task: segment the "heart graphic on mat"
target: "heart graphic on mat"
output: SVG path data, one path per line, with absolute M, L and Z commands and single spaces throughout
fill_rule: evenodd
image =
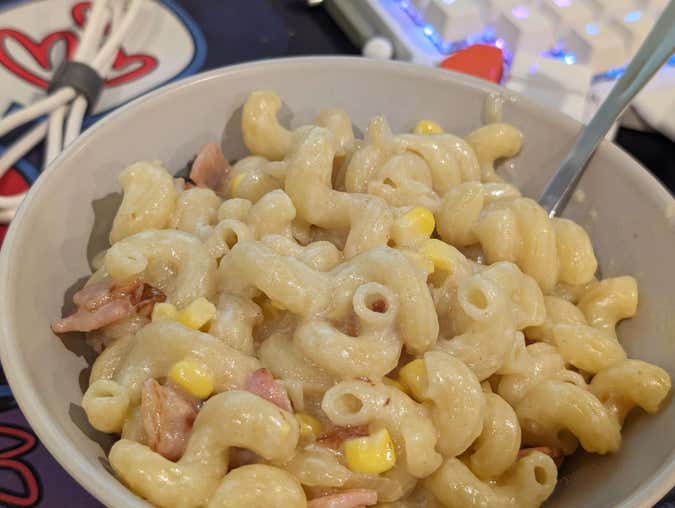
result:
M 121 47 L 112 66 L 113 76 L 105 81 L 106 86 L 114 86 L 126 83 L 141 78 L 151 72 L 157 67 L 158 63 L 156 58 L 147 54 L 128 54 Z M 71 16 L 76 25 L 81 28 L 85 27 L 88 12 L 91 8 L 91 2 L 85 1 L 77 4 L 71 9 Z M 128 68 L 127 72 L 119 73 Z
M 29 431 L 9 425 L 0 425 L 0 437 L 12 439 L 16 443 L 0 450 L 0 470 L 10 471 L 17 475 L 24 487 L 24 492 L 20 493 L 12 492 L 0 487 L 0 503 L 12 506 L 27 507 L 35 505 L 40 495 L 39 485 L 32 468 L 21 458 L 35 447 L 37 443 L 35 436 Z
M 25 49 L 39 66 L 46 71 L 51 72 L 55 71 L 51 58 L 51 54 L 58 42 L 64 42 L 66 46 L 66 52 L 69 58 L 73 54 L 77 44 L 77 36 L 69 31 L 60 31 L 52 33 L 37 42 L 24 33 L 11 29 L 0 29 L 0 63 L 12 72 L 27 82 L 44 89 L 48 88 L 48 81 L 25 66 L 10 53 L 8 41 L 13 40 Z
M 92 4 L 91 0 L 32 0 L 13 3 L 11 7 L 0 10 L 0 116 L 10 108 L 30 104 L 46 89 L 55 69 L 67 54 L 72 57 L 80 42 Z M 94 113 L 107 111 L 167 82 L 195 73 L 205 61 L 206 49 L 201 31 L 174 0 L 158 0 L 143 3 L 138 18 L 124 39 L 122 49 L 115 55 L 111 70 L 106 74 L 107 82 Z
M 0 29 L 0 63 L 19 77 L 32 84 L 43 89 L 48 87 L 49 81 L 31 70 L 11 54 L 8 43 L 11 39 L 30 54 L 39 67 L 50 73 L 55 70 L 52 60 L 52 53 L 56 45 L 61 42 L 65 42 L 68 58 L 72 56 L 79 41 L 77 35 L 69 31 L 59 31 L 48 35 L 38 42 L 21 32 L 11 29 Z M 157 66 L 157 59 L 151 55 L 143 54 L 127 54 L 123 49 L 119 49 L 112 67 L 114 76 L 105 81 L 106 86 L 114 86 L 122 84 L 141 78 L 154 70 Z

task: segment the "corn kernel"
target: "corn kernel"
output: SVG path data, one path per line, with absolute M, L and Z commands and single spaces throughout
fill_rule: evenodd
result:
M 206 298 L 202 297 L 193 301 L 186 307 L 178 312 L 176 320 L 188 327 L 193 329 L 198 330 L 205 326 L 208 322 L 215 318 L 216 312 L 216 306 L 210 302 Z
M 393 442 L 387 430 L 383 428 L 368 436 L 348 439 L 344 441 L 342 445 L 347 466 L 354 472 L 375 474 L 379 474 L 390 470 L 396 463 L 396 456 Z
M 430 237 L 435 229 L 435 220 L 431 211 L 423 207 L 414 207 L 395 221 L 391 230 L 391 239 L 395 245 L 402 246 L 413 246 L 421 241 Z
M 399 382 L 403 384 L 409 391 L 413 398 L 420 402 L 426 399 L 426 391 L 428 384 L 428 380 L 424 360 L 420 359 L 416 359 L 403 366 L 399 371 Z
M 431 211 L 426 208 L 417 206 L 413 208 L 401 217 L 398 221 L 401 225 L 411 227 L 419 233 L 427 238 L 431 236 L 435 228 L 435 219 Z
M 453 271 L 453 260 L 456 259 L 458 251 L 450 245 L 438 239 L 428 239 L 419 248 L 419 252 L 434 263 L 434 268 L 451 272 Z
M 321 423 L 317 419 L 310 415 L 305 413 L 296 413 L 295 415 L 297 422 L 298 420 L 300 436 L 304 438 L 311 438 L 315 439 L 321 434 L 322 430 Z
M 416 134 L 439 134 L 444 132 L 443 128 L 437 123 L 433 121 L 429 120 L 420 120 L 416 125 L 413 132 Z
M 384 377 L 382 380 L 384 384 L 397 389 L 404 393 L 409 394 L 409 391 L 407 387 L 397 380 L 389 378 L 390 377 Z
M 169 370 L 168 377 L 171 381 L 193 396 L 200 399 L 206 399 L 213 392 L 214 386 L 214 376 L 210 369 L 205 365 L 193 360 L 183 360 L 174 364 Z
M 169 303 L 161 302 L 154 305 L 152 313 L 151 318 L 153 322 L 161 320 L 175 320 L 177 316 L 178 312 L 175 306 Z
M 240 184 L 246 175 L 247 174 L 242 172 L 235 176 L 231 184 L 231 193 L 230 193 L 233 198 L 237 196 L 237 191 Z

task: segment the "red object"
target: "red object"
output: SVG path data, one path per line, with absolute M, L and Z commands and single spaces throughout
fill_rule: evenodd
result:
M 24 48 L 34 59 L 41 69 L 48 71 L 54 71 L 50 57 L 53 46 L 61 41 L 65 41 L 68 58 L 72 57 L 77 44 L 77 36 L 70 31 L 60 31 L 47 35 L 40 41 L 35 41 L 25 34 L 19 31 L 3 27 L 0 31 L 0 63 L 12 73 L 24 80 L 40 88 L 47 89 L 49 83 L 46 79 L 37 75 L 13 58 L 7 47 L 6 40 L 13 40 Z
M 24 179 L 19 172 L 14 169 L 9 169 L 0 179 L 0 195 L 8 196 L 20 193 L 28 189 L 29 185 Z M 0 246 L 1 246 L 5 235 L 7 231 L 7 225 L 0 224 Z
M 481 44 L 477 44 L 455 53 L 444 60 L 440 65 L 442 68 L 466 74 L 499 84 L 502 78 L 503 66 L 503 56 L 502 51 L 498 48 L 493 46 Z
M 12 447 L 8 447 L 0 451 L 0 469 L 14 472 L 20 478 L 25 490 L 23 493 L 14 493 L 1 489 L 0 492 L 0 504 L 13 506 L 24 507 L 34 506 L 39 498 L 39 486 L 35 475 L 30 466 L 20 459 L 21 457 L 32 450 L 35 446 L 37 442 L 35 436 L 25 430 L 5 425 L 0 426 L 0 436 L 12 438 L 18 442 L 17 446 Z

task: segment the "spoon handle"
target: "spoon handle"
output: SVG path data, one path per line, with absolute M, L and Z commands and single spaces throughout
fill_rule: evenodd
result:
M 587 126 L 582 129 L 569 152 L 539 198 L 539 204 L 553 217 L 560 214 L 568 202 L 590 158 L 599 144 L 613 124 L 635 96 L 661 67 L 675 50 L 675 0 L 671 0 L 624 72 Z

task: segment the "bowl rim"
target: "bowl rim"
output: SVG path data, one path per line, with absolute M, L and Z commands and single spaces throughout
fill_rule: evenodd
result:
M 323 65 L 367 68 L 371 72 L 405 75 L 463 86 L 516 99 L 519 109 L 527 110 L 535 116 L 545 117 L 557 124 L 577 131 L 582 126 L 579 122 L 558 111 L 551 109 L 517 93 L 483 80 L 447 70 L 398 61 L 384 61 L 348 56 L 304 56 L 261 60 L 222 67 L 197 74 L 160 87 L 121 106 L 88 129 L 53 161 L 32 186 L 17 212 L 0 251 L 0 274 L 8 274 L 14 261 L 24 218 L 42 188 L 59 173 L 64 171 L 62 163 L 82 148 L 92 135 L 108 123 L 116 121 L 140 105 L 208 80 L 244 73 L 264 67 L 285 70 Z M 48 412 L 40 404 L 36 389 L 30 381 L 29 370 L 22 360 L 20 344 L 12 330 L 9 293 L 9 276 L 1 275 L 0 280 L 0 343 L 0 359 L 5 374 L 20 409 L 43 445 L 72 478 L 95 498 L 109 507 L 126 506 L 148 506 L 146 501 L 137 496 L 119 481 L 111 488 L 109 480 L 87 467 L 82 454 L 61 429 L 53 425 Z M 620 503 L 619 508 L 650 508 L 675 485 L 675 451 L 651 478 L 639 486 Z M 604 139 L 599 148 L 609 156 L 623 161 L 625 176 L 633 180 L 663 201 L 675 202 L 671 193 L 656 177 L 620 148 Z

